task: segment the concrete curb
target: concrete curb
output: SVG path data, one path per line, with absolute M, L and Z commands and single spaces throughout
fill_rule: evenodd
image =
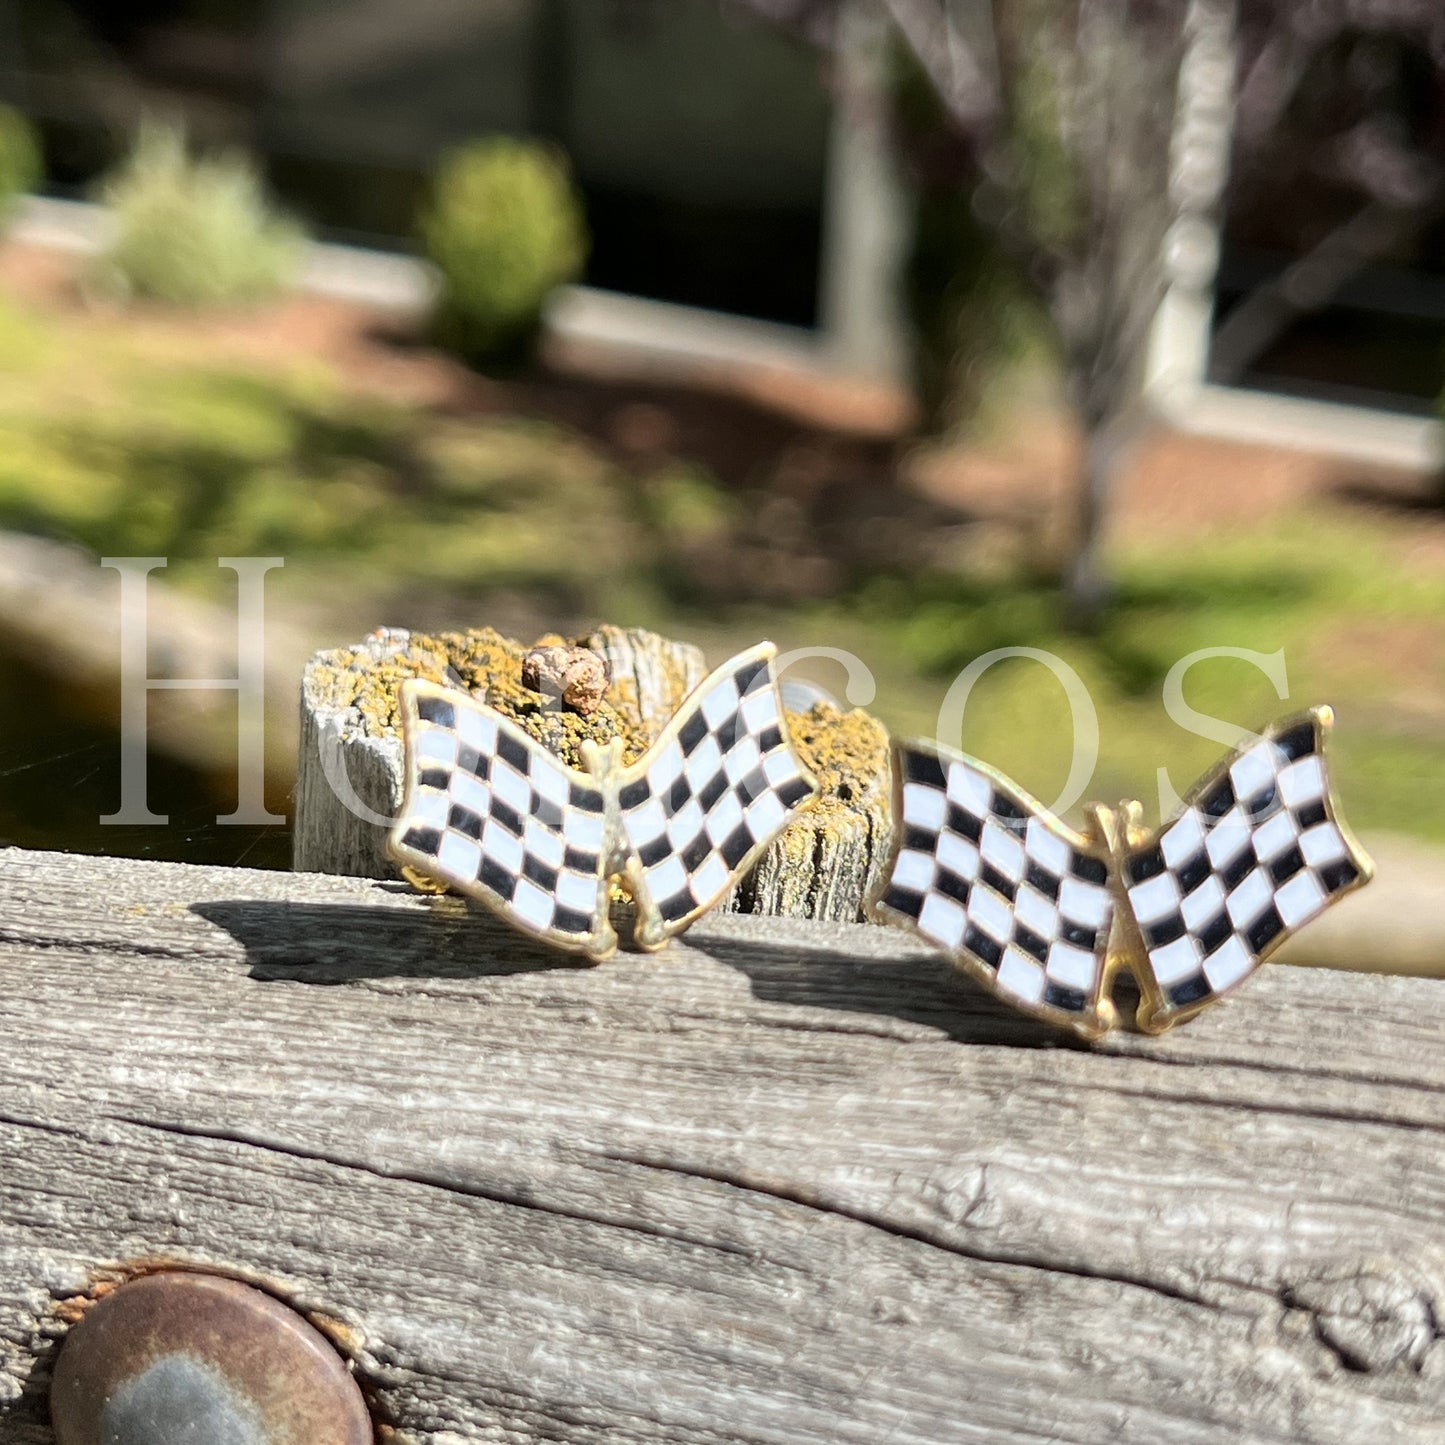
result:
M 546 327 L 551 336 L 563 342 L 589 344 L 624 357 L 644 360 L 671 373 L 718 365 L 744 365 L 810 373 L 834 371 L 817 332 L 579 285 L 560 287 L 547 308 Z M 411 315 L 425 313 L 438 290 L 436 271 L 425 259 L 397 252 L 313 241 L 306 246 L 294 284 L 298 291 Z M 104 248 L 113 230 L 105 208 L 89 202 L 28 196 L 5 234 L 18 243 L 79 255 L 92 255 Z

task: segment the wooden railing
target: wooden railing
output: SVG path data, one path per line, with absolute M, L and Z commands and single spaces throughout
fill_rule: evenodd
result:
M 919 945 L 883 929 L 735 916 L 706 922 L 662 954 L 576 968 L 449 900 L 424 900 L 383 882 L 0 852 L 0 1441 L 49 1445 L 46 1393 L 56 1343 L 96 1289 L 134 1269 L 177 1261 L 257 1281 L 329 1325 L 392 1439 L 426 1445 L 558 1441 L 621 1445 L 930 1445 L 1436 1442 L 1445 1437 L 1445 982 L 1271 966 L 1240 997 L 1170 1036 L 1079 1047 L 996 1006 Z

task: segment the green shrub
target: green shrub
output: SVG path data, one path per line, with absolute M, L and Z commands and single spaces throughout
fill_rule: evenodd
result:
M 517 139 L 493 138 L 470 143 L 444 156 L 436 172 L 431 199 L 420 220 L 421 239 L 442 280 L 433 324 L 438 342 L 481 365 L 519 360 L 534 340 L 545 303 L 553 289 L 579 276 L 588 248 L 584 217 L 564 159 L 553 147 Z
M 25 116 L 12 108 L 0 106 L 0 223 L 8 219 L 18 199 L 35 186 L 41 178 L 43 171 L 40 149 L 33 127 Z
M 98 268 L 101 287 L 121 296 L 153 299 L 183 306 L 220 306 L 259 302 L 280 292 L 295 274 L 306 233 L 296 221 L 271 209 L 254 162 L 238 152 L 195 158 L 190 152 L 183 126 L 152 121 L 141 124 L 130 154 L 100 188 L 100 198 L 113 214 L 114 240 Z

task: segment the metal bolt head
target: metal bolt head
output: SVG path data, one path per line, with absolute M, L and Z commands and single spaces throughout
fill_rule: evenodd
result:
M 273 1297 L 232 1279 L 173 1270 L 129 1281 L 91 1308 L 67 1336 L 56 1363 L 50 1402 L 57 1445 L 305 1445 L 371 1445 L 375 1435 L 361 1392 L 335 1348 L 305 1319 Z

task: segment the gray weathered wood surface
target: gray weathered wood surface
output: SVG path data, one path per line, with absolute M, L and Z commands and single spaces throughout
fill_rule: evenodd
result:
M 174 1258 L 240 1272 L 345 1325 L 358 1370 L 399 1439 L 425 1445 L 559 1441 L 632 1445 L 952 1445 L 956 1442 L 1434 1443 L 1445 1436 L 1445 983 L 1272 966 L 1239 999 L 1169 1037 L 1073 1048 L 988 1001 L 921 947 L 885 929 L 730 916 L 705 923 L 659 957 L 626 956 L 593 970 L 565 965 L 448 900 L 421 900 L 376 882 L 29 854 L 0 851 L 0 1441 L 45 1443 L 44 1387 L 64 1303 L 125 1260 Z

